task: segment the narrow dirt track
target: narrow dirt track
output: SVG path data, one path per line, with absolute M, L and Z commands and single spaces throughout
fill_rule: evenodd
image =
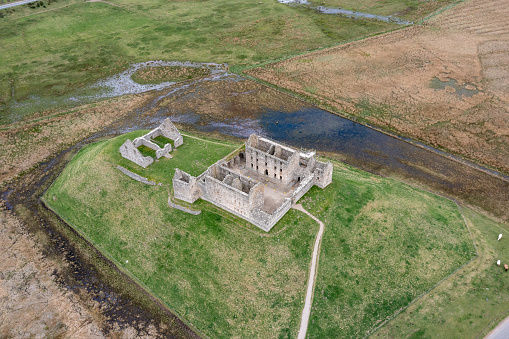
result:
M 324 231 L 324 225 L 321 221 L 304 209 L 301 204 L 295 204 L 291 207 L 302 212 L 306 214 L 317 222 L 320 226 L 315 242 L 312 258 L 310 270 L 306 296 L 305 301 L 305 305 L 302 314 L 301 323 L 298 335 L 298 339 L 302 339 L 306 338 L 307 329 L 310 315 L 317 272 L 317 267 L 319 258 L 319 254 L 320 246 L 322 238 Z

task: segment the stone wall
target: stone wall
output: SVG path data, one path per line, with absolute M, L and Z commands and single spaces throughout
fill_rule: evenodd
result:
M 197 178 L 192 176 L 186 172 L 176 169 L 175 174 L 172 181 L 173 185 L 174 195 L 177 199 L 185 201 L 189 203 L 194 203 L 200 196 L 200 191 L 197 182 Z
M 209 167 L 206 171 L 196 178 L 178 169 L 173 179 L 175 197 L 191 203 L 200 198 L 210 202 L 219 207 L 250 222 L 267 232 L 282 218 L 291 207 L 292 203 L 295 203 L 315 184 L 322 188 L 328 185 L 332 180 L 332 164 L 316 161 L 314 151 L 298 151 L 279 144 L 269 139 L 251 135 L 245 145 L 245 150 L 239 149 Z M 292 185 L 299 183 L 290 198 L 286 198 L 271 215 L 264 210 L 265 193 L 263 184 L 246 176 L 250 171 L 256 172 L 261 181 L 269 180 L 277 185 L 282 190 L 286 190 Z M 243 163 L 244 157 L 247 162 L 240 172 L 235 166 Z
M 156 185 L 156 183 L 152 181 L 149 181 L 148 179 L 137 174 L 132 172 L 121 166 L 117 166 L 117 170 L 118 169 L 128 176 L 135 180 L 143 183 L 149 185 Z
M 269 214 L 264 211 L 260 209 L 256 209 L 252 210 L 250 216 L 245 219 L 252 223 L 263 230 L 269 232 L 272 228 L 287 212 L 291 207 L 292 203 L 291 199 L 287 198 L 282 205 L 279 206 L 278 209 L 271 214 Z
M 136 148 L 131 140 L 127 140 L 120 146 L 119 150 L 122 156 L 123 157 L 145 168 L 153 163 L 154 159 L 150 157 L 144 157 L 138 149 Z
M 183 206 L 176 204 L 171 201 L 171 197 L 169 197 L 168 200 L 168 205 L 171 207 L 182 211 L 193 215 L 197 215 L 201 214 L 201 211 L 199 210 L 193 210 Z
M 310 174 L 312 175 L 308 175 L 303 181 L 302 180 L 296 190 L 293 193 L 291 199 L 293 203 L 296 203 L 302 196 L 308 192 L 310 188 L 314 185 L 314 178 L 315 180 L 314 174 Z
M 315 184 L 319 187 L 323 189 L 324 188 L 332 182 L 332 177 L 333 167 L 332 163 L 329 162 L 325 163 L 316 161 L 316 167 L 314 172 L 315 180 Z
M 179 131 L 171 122 L 169 118 L 166 118 L 160 126 L 146 134 L 131 141 L 129 140 L 122 145 L 119 150 L 122 156 L 132 161 L 145 168 L 155 160 L 150 157 L 143 157 L 137 148 L 143 145 L 155 151 L 156 157 L 158 159 L 164 156 L 164 157 L 171 158 L 170 152 L 172 151 L 172 147 L 171 143 L 165 144 L 163 148 L 162 148 L 151 140 L 159 136 L 163 136 L 171 140 L 173 140 L 175 148 L 183 144 L 183 138 Z

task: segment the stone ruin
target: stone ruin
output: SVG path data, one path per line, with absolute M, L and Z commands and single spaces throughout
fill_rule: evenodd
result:
M 315 151 L 300 151 L 267 138 L 252 134 L 242 148 L 215 163 L 199 176 L 195 177 L 177 168 L 173 180 L 173 185 L 175 198 L 191 203 L 200 198 L 207 201 L 252 223 L 263 230 L 268 232 L 305 193 L 314 185 L 324 188 L 332 182 L 333 165 L 329 162 L 325 163 L 315 159 Z
M 162 157 L 171 158 L 170 152 L 172 151 L 172 146 L 169 142 L 162 148 L 152 140 L 158 136 L 162 136 L 173 141 L 175 149 L 176 148 L 183 144 L 183 138 L 178 130 L 167 117 L 160 126 L 154 129 L 148 133 L 131 141 L 130 139 L 126 140 L 119 149 L 121 156 L 145 168 L 154 162 L 155 158 L 148 156 L 144 157 L 137 147 L 143 146 L 142 145 L 154 150 L 156 155 L 156 160 Z

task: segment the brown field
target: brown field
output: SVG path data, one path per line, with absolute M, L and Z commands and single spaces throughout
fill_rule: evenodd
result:
M 80 107 L 69 112 L 64 111 L 56 112 L 46 112 L 40 116 L 36 116 L 32 119 L 19 124 L 8 125 L 0 129 L 0 183 L 8 181 L 17 175 L 31 168 L 38 163 L 47 159 L 53 154 L 79 142 L 110 123 L 120 118 L 140 104 L 151 95 L 126 96 Z
M 509 26 L 507 1 L 501 0 L 471 0 L 460 4 L 427 21 L 424 25 L 413 27 L 301 56 L 247 71 L 246 73 L 314 100 L 331 109 L 365 122 L 414 138 L 509 173 Z

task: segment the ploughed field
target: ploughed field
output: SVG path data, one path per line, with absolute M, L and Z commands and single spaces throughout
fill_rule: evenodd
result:
M 367 123 L 375 125 L 466 157 L 509 174 L 509 26 L 507 0 L 472 0 L 463 2 L 417 26 L 307 54 L 247 71 L 248 74 L 299 94 L 333 110 Z
M 178 203 L 203 212 L 196 216 L 168 207 L 167 202 L 175 167 L 196 175 L 240 145 L 197 138 L 184 134 L 184 145 L 171 152 L 173 159 L 163 159 L 144 169 L 122 158 L 117 149 L 127 139 L 142 135 L 146 131 L 137 131 L 108 140 L 87 145 L 74 157 L 43 197 L 45 203 L 124 271 L 134 278 L 205 335 L 212 337 L 296 337 L 303 307 L 313 243 L 318 229 L 317 223 L 301 212 L 291 209 L 269 234 L 201 199 L 194 204 Z M 332 183 L 324 190 L 314 187 L 299 201 L 325 223 L 312 313 L 308 333 L 310 337 L 363 336 L 474 257 L 475 253 L 467 228 L 455 202 L 411 187 L 391 179 L 381 178 L 336 162 Z M 162 185 L 150 186 L 134 181 L 115 168 L 119 164 Z

